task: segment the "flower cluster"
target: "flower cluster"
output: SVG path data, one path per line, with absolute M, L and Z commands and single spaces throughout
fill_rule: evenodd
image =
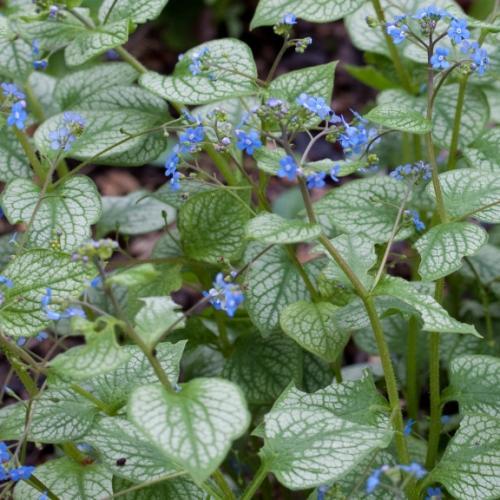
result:
M 0 442 L 0 481 L 5 481 L 10 480 L 16 482 L 22 480 L 28 480 L 32 475 L 36 467 L 30 466 L 21 466 L 7 470 L 4 465 L 11 460 L 11 455 L 5 442 Z
M 489 64 L 489 59 L 486 49 L 480 47 L 477 42 L 470 42 L 471 33 L 468 28 L 468 23 L 466 19 L 460 19 L 443 9 L 433 6 L 420 9 L 413 15 L 406 15 L 398 16 L 391 22 L 386 24 L 386 31 L 395 44 L 400 44 L 409 39 L 420 44 L 424 43 L 412 29 L 411 22 L 416 23 L 421 34 L 426 38 L 433 35 L 441 21 L 449 24 L 442 32 L 436 33 L 436 40 L 447 36 L 453 46 L 458 46 L 463 54 L 469 55 L 469 59 L 459 62 L 468 64 L 471 70 L 476 72 L 480 75 L 484 74 Z M 449 60 L 450 51 L 447 47 L 437 46 L 429 61 L 434 70 L 448 70 L 452 65 Z
M 395 472 L 402 471 L 407 473 L 413 476 L 417 479 L 422 479 L 427 473 L 426 469 L 416 462 L 414 462 L 408 465 L 396 465 L 394 466 L 384 465 L 372 471 L 366 482 L 366 491 L 368 495 L 374 492 L 380 484 L 382 476 L 385 475 L 388 477 L 395 477 Z
M 422 161 L 420 161 L 414 164 L 407 164 L 399 166 L 395 169 L 388 175 L 393 178 L 402 181 L 406 180 L 410 181 L 414 183 L 426 182 L 430 180 L 432 176 L 432 171 L 430 166 Z
M 118 247 L 118 243 L 108 238 L 104 239 L 98 240 L 92 240 L 85 244 L 80 246 L 72 255 L 72 261 L 81 261 L 85 263 L 95 259 L 105 261 L 109 259 Z
M 409 210 L 405 210 L 404 214 L 411 219 L 412 222 L 416 230 L 420 232 L 424 230 L 426 226 L 425 225 L 420 218 L 419 214 L 416 210 L 410 209 Z
M 85 119 L 77 113 L 73 112 L 65 112 L 63 115 L 63 125 L 57 130 L 49 132 L 49 137 L 51 144 L 51 149 L 58 151 L 64 151 L 68 153 L 77 137 L 81 136 L 84 130 L 86 123 Z
M 55 311 L 49 307 L 52 301 L 52 289 L 47 287 L 45 295 L 42 296 L 41 303 L 42 308 L 46 315 L 47 319 L 54 321 L 58 321 L 62 319 L 67 319 L 78 316 L 78 317 L 86 318 L 85 312 L 79 307 L 70 307 L 66 308 L 63 312 L 59 312 Z
M 343 117 L 341 118 L 343 125 L 343 131 L 340 135 L 339 139 L 345 155 L 348 156 L 356 155 L 360 154 L 371 139 L 375 137 L 376 131 L 373 129 L 368 130 L 365 125 L 368 121 L 355 112 L 354 111 L 355 120 L 349 124 L 345 120 Z
M 327 103 L 324 98 L 310 95 L 306 93 L 302 93 L 297 97 L 296 101 L 298 105 L 302 107 L 311 113 L 316 115 L 323 120 L 331 121 L 332 119 L 335 120 L 340 119 L 333 112 L 330 107 Z
M 26 126 L 26 120 L 28 115 L 26 111 L 26 96 L 14 83 L 2 83 L 1 87 L 4 98 L 2 105 L 2 109 L 4 108 L 9 111 L 9 115 L 7 121 L 8 126 L 13 127 L 15 126 L 18 130 L 24 130 Z
M 238 285 L 231 281 L 226 280 L 223 273 L 218 273 L 213 283 L 213 287 L 208 291 L 203 292 L 203 297 L 209 297 L 209 301 L 216 310 L 222 310 L 226 312 L 229 317 L 233 317 L 235 315 L 237 308 L 244 302 L 244 296 L 241 289 Z

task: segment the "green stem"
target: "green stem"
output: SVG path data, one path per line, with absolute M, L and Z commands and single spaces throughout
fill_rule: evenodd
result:
M 216 166 L 221 174 L 224 178 L 228 185 L 232 186 L 236 186 L 239 182 L 232 169 L 230 165 L 223 156 L 216 151 L 212 144 L 204 146 L 205 150 Z
M 42 165 L 30 143 L 27 136 L 21 131 L 20 132 L 15 126 L 13 129 L 15 134 L 31 164 L 36 175 L 41 182 L 43 182 L 45 178 L 45 171 Z
M 75 384 L 70 384 L 71 390 L 85 398 L 94 404 L 98 408 L 105 413 L 110 416 L 115 416 L 116 412 L 113 408 L 102 401 L 96 397 L 91 393 L 82 387 Z
M 416 316 L 411 316 L 409 320 L 408 327 L 407 350 L 406 369 L 407 387 L 406 391 L 408 416 L 417 421 L 419 404 L 418 363 L 417 357 L 418 345 L 418 322 Z
M 45 121 L 45 116 L 43 108 L 37 97 L 36 97 L 30 84 L 26 83 L 24 86 L 24 90 L 26 94 L 29 106 L 33 114 L 39 123 Z
M 114 49 L 120 56 L 123 60 L 129 64 L 141 74 L 148 72 L 148 69 L 137 59 L 131 54 L 123 47 L 119 46 Z
M 219 469 L 214 472 L 213 477 L 214 480 L 220 489 L 224 496 L 224 500 L 234 500 L 235 496 L 220 469 Z
M 334 362 L 332 365 L 335 376 L 335 378 L 336 382 L 340 384 L 341 383 L 343 382 L 342 371 L 341 373 L 342 361 L 342 353 Z
M 410 93 L 414 93 L 413 86 L 407 69 L 403 64 L 398 51 L 392 39 L 387 33 L 385 28 L 386 22 L 385 13 L 379 0 L 371 0 L 379 22 L 381 23 L 381 27 L 391 58 L 393 62 L 399 79 L 406 91 Z
M 69 457 L 79 464 L 84 464 L 86 460 L 86 456 L 80 451 L 74 443 L 70 442 L 66 442 L 61 445 L 61 447 L 65 455 Z
M 440 334 L 434 332 L 430 334 L 429 345 L 429 380 L 430 402 L 430 420 L 429 435 L 426 462 L 426 469 L 431 470 L 435 465 L 438 453 L 441 428 L 441 408 L 440 385 Z M 442 278 L 436 282 L 435 298 L 438 303 L 442 303 L 444 292 L 444 279 Z
M 268 467 L 266 463 L 261 463 L 261 464 L 254 477 L 252 481 L 247 488 L 243 494 L 240 500 L 250 500 L 257 492 L 259 488 L 266 478 L 268 473 Z
M 459 86 L 459 90 L 455 113 L 453 130 L 452 135 L 447 166 L 447 170 L 453 170 L 456 166 L 458 150 L 462 116 L 465 99 L 465 94 L 468 81 L 468 76 L 464 76 L 460 81 Z
M 60 500 L 60 499 L 56 494 L 52 492 L 50 488 L 48 487 L 34 475 L 32 475 L 29 480 L 25 481 L 29 484 L 42 493 L 46 493 L 51 500 Z
M 34 397 L 39 393 L 38 388 L 35 382 L 31 377 L 27 371 L 25 366 L 6 345 L 3 345 L 5 355 L 11 366 L 14 371 L 19 379 L 26 390 L 30 398 Z

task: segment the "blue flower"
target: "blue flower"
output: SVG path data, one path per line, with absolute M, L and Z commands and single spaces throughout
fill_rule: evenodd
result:
M 472 58 L 476 72 L 482 76 L 486 71 L 490 63 L 489 57 L 487 52 L 485 48 L 478 47 L 473 54 Z
M 86 318 L 86 314 L 85 313 L 81 307 L 77 307 L 73 306 L 72 307 L 68 307 L 62 314 L 62 318 L 66 318 L 67 319 L 73 317 L 79 317 Z
M 330 176 L 333 182 L 340 182 L 338 176 L 340 173 L 340 165 L 336 164 L 338 165 L 333 166 L 331 170 L 330 171 Z
M 192 53 L 190 57 L 189 71 L 195 76 L 200 74 L 203 69 L 204 60 L 209 53 L 209 49 L 207 47 L 203 47 L 203 48 L 199 50 Z M 184 58 L 180 56 L 180 61 Z
M 42 70 L 42 71 L 46 69 L 48 65 L 48 61 L 44 59 L 42 60 L 37 60 L 33 61 L 33 66 L 35 70 Z
M 293 25 L 297 24 L 297 20 L 296 16 L 292 13 L 286 13 L 283 17 L 281 21 L 282 24 L 289 25 Z
M 400 465 L 399 468 L 404 471 L 412 475 L 417 479 L 420 479 L 424 477 L 427 473 L 426 469 L 421 465 L 415 462 L 410 463 L 412 464 L 406 465 Z
M 432 176 L 432 171 L 430 166 L 422 161 L 415 164 L 407 164 L 399 166 L 390 173 L 390 177 L 401 181 L 405 180 L 409 180 L 416 183 L 423 181 L 425 182 L 430 180 Z
M 340 136 L 340 143 L 346 155 L 355 154 L 361 153 L 363 146 L 367 144 L 369 139 L 368 131 L 364 125 L 360 124 L 356 126 L 350 125 L 343 120 L 344 126 L 344 132 Z
M 181 145 L 181 152 L 193 152 L 196 148 L 199 143 L 203 142 L 205 135 L 204 127 L 200 125 L 201 126 L 187 128 L 179 137 Z
M 40 53 L 40 41 L 37 39 L 33 39 L 32 42 L 32 53 L 34 56 L 38 56 Z
M 474 41 L 464 40 L 461 45 L 460 47 L 460 51 L 464 54 L 471 54 L 475 52 L 479 47 L 479 46 L 478 42 Z
M 444 17 L 450 17 L 450 14 L 446 10 L 439 8 L 435 6 L 428 6 L 430 7 L 419 9 L 413 17 L 416 19 L 430 18 L 436 21 Z
M 10 470 L 9 473 L 10 479 L 13 481 L 25 480 L 29 479 L 32 475 L 35 469 L 35 467 L 31 466 L 20 466 L 20 467 Z
M 209 301 L 216 310 L 222 310 L 226 312 L 229 317 L 233 317 L 235 315 L 237 308 L 244 302 L 244 296 L 239 285 L 225 280 L 223 273 L 218 273 L 213 283 L 213 287 L 208 291 L 203 291 L 203 296 L 209 298 Z
M 327 103 L 324 98 L 311 96 L 303 92 L 296 100 L 297 104 L 303 107 L 309 111 L 315 114 L 324 120 L 328 119 L 332 112 L 330 107 Z
M 5 442 L 0 442 L 0 463 L 4 463 L 9 461 L 11 457 L 10 453 L 7 446 Z
M 90 287 L 94 288 L 98 288 L 102 283 L 102 277 L 100 276 L 98 276 L 96 277 L 90 281 Z
M 253 155 L 254 151 L 262 147 L 262 143 L 260 139 L 260 135 L 258 131 L 253 129 L 247 133 L 240 129 L 236 129 L 235 133 L 237 140 L 236 147 L 242 151 L 246 151 L 248 155 Z
M 36 337 L 35 337 L 37 341 L 41 342 L 45 340 L 49 337 L 48 333 L 44 331 L 42 331 L 38 333 Z
M 327 184 L 325 183 L 326 173 L 324 172 L 318 172 L 313 174 L 312 174 L 307 177 L 307 185 L 308 189 L 321 188 L 325 186 Z
M 325 500 L 326 493 L 327 493 L 330 488 L 328 485 L 322 485 L 317 488 L 317 496 L 316 500 Z
M 0 465 L 0 481 L 7 481 L 9 478 L 8 474 L 3 466 L 4 465 Z
M 3 95 L 6 97 L 11 97 L 15 99 L 23 100 L 26 99 L 26 95 L 21 91 L 19 89 L 15 84 L 11 83 L 2 83 L 1 86 Z
M 446 59 L 449 54 L 449 49 L 442 47 L 438 47 L 432 57 L 430 61 L 432 65 L 433 69 L 438 70 L 442 69 L 444 70 L 449 68 L 451 63 Z
M 425 225 L 421 220 L 417 211 L 415 210 L 405 210 L 405 215 L 410 216 L 414 225 L 416 230 L 420 232 L 424 230 L 426 226 Z
M 464 19 L 452 19 L 448 32 L 448 35 L 454 43 L 458 44 L 464 40 L 470 38 L 470 33 L 467 27 L 467 21 Z
M 2 275 L 0 275 L 0 284 L 4 284 L 9 288 L 13 288 L 14 284 L 13 284 L 12 280 Z
M 54 18 L 58 15 L 59 11 L 59 7 L 55 5 L 52 5 L 49 10 L 49 16 L 53 18 Z
M 43 492 L 39 497 L 39 500 L 49 500 L 49 496 L 48 496 L 47 492 Z
M 442 498 L 442 492 L 441 488 L 437 487 L 430 487 L 426 490 L 427 495 L 424 500 L 441 500 Z
M 63 118 L 64 122 L 69 126 L 74 127 L 78 129 L 82 129 L 84 128 L 86 124 L 86 120 L 79 114 L 74 112 L 68 111 L 63 113 Z
M 388 24 L 386 30 L 387 34 L 390 36 L 395 44 L 400 44 L 406 40 L 407 33 L 408 29 L 408 25 L 403 25 L 399 27 L 393 24 Z
M 409 436 L 412 432 L 412 429 L 414 425 L 416 422 L 414 419 L 410 418 L 406 423 L 404 429 L 404 434 L 405 436 Z
M 27 340 L 25 337 L 19 337 L 16 342 L 16 343 L 19 347 L 23 347 L 26 344 Z
M 372 472 L 368 478 L 366 484 L 366 490 L 367 494 L 370 494 L 374 492 L 380 483 L 380 477 L 384 469 L 382 467 L 372 471 Z
M 181 177 L 179 172 L 175 171 L 172 175 L 172 176 L 169 182 L 170 184 L 170 188 L 174 191 L 178 191 L 181 189 L 180 178 Z
M 72 145 L 77 138 L 70 132 L 69 128 L 65 127 L 62 127 L 54 131 L 49 132 L 50 145 L 52 150 L 63 150 L 67 152 L 71 149 Z
M 277 173 L 278 176 L 284 178 L 285 176 L 288 180 L 292 181 L 296 179 L 297 175 L 298 167 L 295 160 L 292 156 L 288 155 L 283 158 L 279 161 L 280 167 Z
M 7 119 L 7 124 L 10 126 L 16 126 L 19 130 L 23 130 L 25 127 L 25 122 L 27 118 L 26 105 L 25 101 L 18 101 L 12 105 L 11 109 L 10 114 Z

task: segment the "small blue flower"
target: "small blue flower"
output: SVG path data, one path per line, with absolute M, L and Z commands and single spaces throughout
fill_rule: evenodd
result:
M 244 296 L 239 285 L 225 280 L 223 273 L 218 273 L 213 283 L 213 287 L 208 291 L 203 291 L 203 296 L 209 298 L 209 301 L 216 310 L 222 310 L 226 312 L 229 317 L 233 317 L 235 315 L 237 308 L 244 302 Z
M 441 488 L 437 487 L 430 487 L 426 490 L 427 495 L 424 500 L 441 500 L 442 498 L 442 492 Z
M 383 471 L 383 467 L 373 470 L 372 472 L 368 478 L 366 484 L 366 493 L 369 494 L 373 493 L 376 489 L 380 483 L 380 477 Z
M 4 284 L 9 288 L 13 288 L 14 284 L 13 284 L 12 280 L 2 275 L 0 275 L 0 284 Z
M 11 83 L 2 83 L 1 86 L 3 95 L 6 97 L 11 97 L 15 99 L 23 100 L 26 99 L 26 95 L 21 91 L 19 89 L 15 84 Z
M 284 178 L 285 176 L 288 180 L 292 181 L 296 179 L 298 170 L 298 167 L 295 160 L 292 156 L 287 155 L 280 160 L 280 168 L 277 173 L 278 176 Z
M 63 113 L 63 119 L 66 124 L 71 127 L 76 127 L 74 128 L 82 129 L 84 128 L 86 124 L 86 120 L 79 114 L 74 112 L 68 111 Z
M 416 462 L 412 462 L 411 464 L 407 465 L 400 465 L 399 468 L 404 471 L 412 475 L 417 479 L 420 479 L 424 477 L 427 473 L 426 469 L 421 465 Z
M 316 500 L 325 500 L 326 493 L 327 493 L 330 488 L 328 485 L 322 485 L 317 488 L 317 496 Z
M 59 11 L 59 7 L 55 5 L 52 5 L 49 10 L 49 16 L 53 18 L 54 18 L 58 15 Z
M 48 61 L 44 59 L 42 60 L 37 60 L 33 61 L 33 66 L 35 70 L 42 70 L 42 71 L 46 69 L 48 65 Z
M 344 132 L 340 136 L 340 143 L 346 155 L 355 154 L 361 153 L 363 146 L 367 144 L 369 140 L 369 135 L 367 130 L 365 126 L 361 123 L 356 126 L 350 125 L 343 120 L 344 126 Z
M 25 337 L 19 337 L 16 342 L 16 343 L 19 347 L 23 347 L 26 344 L 27 340 Z
M 20 466 L 20 467 L 10 470 L 9 473 L 10 479 L 13 481 L 25 480 L 29 479 L 32 475 L 35 469 L 35 467 L 31 466 Z
M 69 307 L 63 312 L 62 317 L 68 319 L 68 318 L 77 317 L 86 318 L 86 314 L 85 313 L 81 307 L 71 306 L 73 307 Z
M 253 129 L 247 133 L 240 129 L 236 129 L 235 133 L 237 140 L 236 146 L 239 150 L 246 151 L 248 155 L 253 155 L 254 151 L 262 147 L 262 143 L 260 139 L 260 135 L 258 131 Z
M 203 69 L 204 60 L 209 53 L 209 48 L 205 47 L 191 54 L 190 59 L 189 70 L 191 74 L 195 76 L 200 74 Z M 184 59 L 180 56 L 180 60 Z
M 405 214 L 411 218 L 416 230 L 420 232 L 424 230 L 426 226 L 425 225 L 421 220 L 417 211 L 415 210 L 405 210 Z
M 286 13 L 283 17 L 281 21 L 282 24 L 289 25 L 293 25 L 297 24 L 297 20 L 296 16 L 292 13 Z
M 173 173 L 171 178 L 169 182 L 171 190 L 173 191 L 178 191 L 181 189 L 180 178 L 180 173 L 176 171 L 176 172 Z
M 412 429 L 414 425 L 416 422 L 414 419 L 410 418 L 406 423 L 404 429 L 404 434 L 405 436 L 409 436 L 412 432 Z
M 193 152 L 196 148 L 199 143 L 203 142 L 205 135 L 204 127 L 200 125 L 201 126 L 187 128 L 179 137 L 181 145 L 181 152 Z
M 40 53 L 40 41 L 37 39 L 33 39 L 32 42 L 32 53 L 34 56 L 38 56 Z
M 9 461 L 11 457 L 10 453 L 7 446 L 5 442 L 0 442 L 0 463 L 4 463 Z
M 10 114 L 7 119 L 7 124 L 10 126 L 14 126 L 20 130 L 24 130 L 25 126 L 25 122 L 27 118 L 26 105 L 25 101 L 18 101 L 12 105 L 11 109 Z
M 324 98 L 311 96 L 303 92 L 296 100 L 297 104 L 320 117 L 321 119 L 325 120 L 329 119 L 330 115 L 332 112 L 330 107 L 327 103 Z
M 312 174 L 307 177 L 307 185 L 308 189 L 318 189 L 324 187 L 326 184 L 325 180 L 326 176 L 326 172 L 318 172 L 313 174 Z
M 47 332 L 43 331 L 40 331 L 35 338 L 37 341 L 41 342 L 47 339 L 48 339 L 49 336 Z
M 419 9 L 413 17 L 416 19 L 432 18 L 435 22 L 444 17 L 450 17 L 450 14 L 446 10 L 439 8 L 435 6 L 428 6 L 430 7 Z
M 46 307 L 51 303 L 52 297 L 52 289 L 50 288 L 46 288 L 46 292 L 45 293 L 42 297 L 41 302 L 42 307 Z
M 408 29 L 408 25 L 403 25 L 399 27 L 393 24 L 388 24 L 386 30 L 387 34 L 391 37 L 393 41 L 396 45 L 400 44 L 406 40 Z
M 340 182 L 339 178 L 338 177 L 340 173 L 340 165 L 336 164 L 338 165 L 333 166 L 331 170 L 330 171 L 330 178 L 335 182 Z
M 0 481 L 7 481 L 9 478 L 8 474 L 3 465 L 0 465 Z
M 52 150 L 63 150 L 67 152 L 70 150 L 72 145 L 77 138 L 70 132 L 69 128 L 65 127 L 62 127 L 54 131 L 49 132 L 50 145 Z
M 94 288 L 98 288 L 102 283 L 102 277 L 100 276 L 98 276 L 96 277 L 90 281 L 90 287 Z
M 446 59 L 449 54 L 449 49 L 442 47 L 438 47 L 432 57 L 430 61 L 434 70 L 447 69 L 450 67 L 450 62 Z
M 470 38 L 470 33 L 468 29 L 467 30 L 468 25 L 466 19 L 452 19 L 448 32 L 448 35 L 454 43 L 458 44 L 464 40 Z
M 479 47 L 474 51 L 472 58 L 476 72 L 482 76 L 486 71 L 490 63 L 489 57 L 486 49 Z
M 48 496 L 47 492 L 43 492 L 39 497 L 39 500 L 49 500 L 49 496 Z
M 425 182 L 430 180 L 432 176 L 432 171 L 430 166 L 422 161 L 415 164 L 407 164 L 399 166 L 390 173 L 390 177 L 400 181 L 409 180 L 416 183 L 423 181 Z

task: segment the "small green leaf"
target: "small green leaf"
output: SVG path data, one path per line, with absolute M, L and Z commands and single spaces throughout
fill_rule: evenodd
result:
M 36 477 L 56 495 L 61 499 L 98 499 L 112 496 L 112 474 L 99 464 L 80 464 L 68 458 L 64 457 L 47 462 L 36 469 Z M 41 494 L 40 491 L 24 481 L 20 481 L 16 486 L 14 492 L 14 500 L 39 500 Z
M 468 147 L 464 148 L 463 152 L 470 166 L 474 168 L 480 168 L 484 170 L 498 171 L 500 168 L 500 128 L 494 128 L 487 131 L 477 139 Z
M 363 4 L 365 0 L 260 0 L 250 26 L 251 30 L 261 26 L 270 26 L 279 22 L 286 13 L 293 13 L 300 18 L 309 21 L 323 23 L 340 19 L 355 10 Z
M 500 496 L 500 440 L 500 419 L 485 415 L 466 415 L 462 420 L 458 431 L 449 443 L 441 460 L 429 477 L 430 481 L 442 483 L 453 497 L 461 499 L 489 499 L 494 500 Z
M 405 303 L 418 312 L 423 322 L 423 331 L 443 333 L 449 333 L 470 334 L 480 337 L 474 326 L 460 322 L 449 316 L 448 312 L 430 295 L 419 292 L 415 285 L 401 278 L 390 277 L 386 277 L 376 288 L 374 292 L 378 296 L 391 296 Z
M 414 244 L 420 254 L 421 260 L 418 271 L 422 279 L 426 281 L 433 281 L 448 275 L 460 269 L 463 263 L 462 258 L 476 254 L 487 241 L 488 235 L 484 229 L 478 225 L 466 222 L 456 222 L 452 223 L 440 224 L 432 228 Z
M 280 323 L 283 331 L 305 349 L 328 362 L 333 362 L 339 358 L 350 337 L 350 332 L 345 330 L 340 330 L 335 320 L 335 313 L 338 308 L 330 303 L 313 303 L 302 301 L 286 306 L 280 316 Z
M 288 385 L 291 382 L 300 383 L 302 376 L 302 353 L 300 348 L 291 340 L 280 334 L 273 335 L 265 339 L 254 332 L 239 338 L 235 345 L 235 349 L 224 367 L 223 375 L 241 388 L 249 404 L 260 405 L 272 404 Z
M 223 189 L 199 193 L 189 198 L 180 211 L 178 223 L 182 244 L 186 255 L 194 259 L 210 263 L 218 263 L 223 256 L 227 261 L 236 260 L 242 257 L 245 233 L 245 225 L 249 218 L 249 212 L 243 200 Z
M 378 393 L 371 378 L 366 376 L 361 380 L 331 385 L 312 394 L 307 394 L 291 387 L 281 396 L 271 411 L 264 418 L 264 446 L 260 453 L 263 461 L 282 484 L 291 489 L 306 489 L 339 479 L 374 451 L 389 446 L 393 433 L 384 410 L 386 403 Z
M 426 134 L 432 130 L 432 123 L 424 117 L 421 113 L 410 108 L 401 107 L 397 105 L 380 105 L 370 111 L 365 118 L 377 124 L 387 128 L 415 134 Z
M 257 240 L 263 243 L 272 244 L 281 244 L 298 243 L 317 239 L 321 233 L 321 227 L 315 224 L 311 224 L 300 220 L 289 220 L 272 213 L 263 213 L 249 221 L 246 227 L 246 238 Z
M 153 72 L 149 72 L 141 76 L 140 83 L 143 87 L 160 96 L 170 101 L 192 105 L 204 104 L 232 97 L 251 95 L 257 92 L 256 80 L 258 75 L 250 48 L 244 43 L 238 40 L 229 38 L 211 41 L 198 46 L 186 52 L 183 58 L 177 65 L 172 76 L 163 76 Z M 209 51 L 208 58 L 209 70 L 198 75 L 192 75 L 189 69 L 190 59 L 193 55 L 206 47 Z
M 175 323 L 177 323 L 176 328 L 183 328 L 185 321 L 178 321 L 183 318 L 183 314 L 179 309 L 180 306 L 173 301 L 170 297 L 148 297 L 141 300 L 145 303 L 135 318 L 135 328 L 137 333 L 148 346 L 154 346 L 166 331 Z
M 134 235 L 148 233 L 162 228 L 165 224 L 173 221 L 175 217 L 175 211 L 172 207 L 153 198 L 145 191 L 137 191 L 124 196 L 105 196 L 102 198 L 103 210 L 103 214 L 97 225 L 97 235 L 104 236 L 109 233 L 117 230 L 123 234 Z M 164 211 L 166 215 L 166 222 L 163 216 Z
M 136 482 L 142 482 L 155 479 L 164 475 L 176 472 L 178 468 L 168 461 L 154 444 L 145 439 L 132 423 L 120 417 L 103 417 L 98 420 L 90 431 L 85 437 L 85 442 L 96 449 L 101 463 L 114 475 Z
M 107 16 L 109 22 L 130 18 L 135 24 L 141 24 L 154 19 L 159 16 L 164 7 L 168 2 L 168 0 L 104 0 L 99 10 L 99 18 L 102 22 Z
M 446 399 L 452 399 L 458 401 L 462 415 L 479 414 L 487 414 L 494 417 L 500 418 L 500 388 L 498 382 L 500 379 L 500 360 L 492 356 L 478 355 L 465 355 L 454 358 L 451 362 L 449 368 L 450 386 L 446 391 Z
M 76 346 L 60 354 L 50 361 L 49 365 L 56 374 L 64 379 L 68 379 L 77 381 L 89 379 L 115 370 L 121 365 L 127 362 L 132 354 L 118 345 L 116 338 L 115 331 L 116 320 L 107 320 L 103 319 L 93 323 L 81 319 L 75 322 L 75 330 L 84 332 L 86 342 L 85 346 Z
M 33 400 L 28 437 L 30 441 L 45 443 L 58 443 L 75 440 L 85 435 L 94 422 L 99 410 L 86 399 L 67 389 L 53 390 L 44 392 Z M 0 410 L 0 440 L 19 440 L 25 431 L 26 421 L 26 415 L 28 408 L 27 402 L 20 402 L 7 406 Z
M 52 302 L 54 303 L 78 297 L 81 292 L 87 287 L 86 281 L 95 277 L 95 272 L 91 267 L 86 267 L 80 262 L 73 262 L 70 256 L 50 250 L 36 249 L 25 253 L 15 258 L 2 273 L 13 281 L 13 288 L 3 290 L 5 299 L 0 308 L 0 327 L 6 334 L 16 337 L 29 337 L 37 334 L 50 323 L 41 305 L 41 299 L 45 294 L 48 287 L 52 288 Z
M 8 184 L 3 194 L 2 203 L 7 219 L 13 224 L 22 222 L 26 224 L 30 222 L 34 209 L 38 207 L 36 215 L 30 227 L 28 241 L 31 247 L 46 248 L 56 244 L 64 251 L 70 252 L 89 239 L 91 235 L 90 226 L 98 221 L 101 215 L 101 198 L 94 183 L 90 178 L 83 176 L 75 176 L 69 178 L 43 198 L 38 206 L 41 188 L 28 179 L 17 179 Z
M 188 471 L 194 480 L 201 483 L 215 471 L 227 454 L 233 440 L 241 436 L 246 430 L 250 422 L 250 417 L 244 399 L 237 386 L 226 380 L 213 378 L 199 378 L 184 384 L 179 393 L 168 393 L 161 385 L 147 385 L 136 389 L 131 396 L 128 407 L 129 416 L 139 430 L 162 450 L 164 456 Z
M 465 168 L 442 173 L 439 175 L 445 207 L 449 215 L 456 218 L 473 217 L 483 222 L 492 223 L 496 223 L 500 222 L 500 178 L 493 172 L 486 170 Z M 427 190 L 430 195 L 434 197 L 434 192 L 430 186 Z
M 245 278 L 246 298 L 245 303 L 249 316 L 253 323 L 264 336 L 275 330 L 279 324 L 279 316 L 282 310 L 289 304 L 309 298 L 309 294 L 296 266 L 287 251 L 279 247 L 274 247 L 268 251 L 250 266 Z
M 115 407 L 119 407 L 126 403 L 128 397 L 133 390 L 138 387 L 156 382 L 157 378 L 154 371 L 146 357 L 138 347 L 134 346 L 125 346 L 124 348 L 130 357 L 126 363 L 121 365 L 114 371 L 91 379 L 89 383 L 98 398 Z M 156 355 L 163 369 L 166 373 L 172 385 L 176 384 L 178 379 L 180 362 L 186 343 L 185 341 L 181 341 L 174 344 L 166 342 L 156 345 Z
M 331 191 L 319 201 L 315 205 L 316 214 L 329 220 L 331 224 L 340 231 L 348 233 L 363 233 L 375 242 L 386 242 L 390 236 L 397 217 L 398 208 L 406 198 L 407 187 L 402 182 L 386 177 L 374 177 L 365 179 L 353 181 Z M 402 229 L 398 234 L 398 240 L 410 235 L 411 229 Z

